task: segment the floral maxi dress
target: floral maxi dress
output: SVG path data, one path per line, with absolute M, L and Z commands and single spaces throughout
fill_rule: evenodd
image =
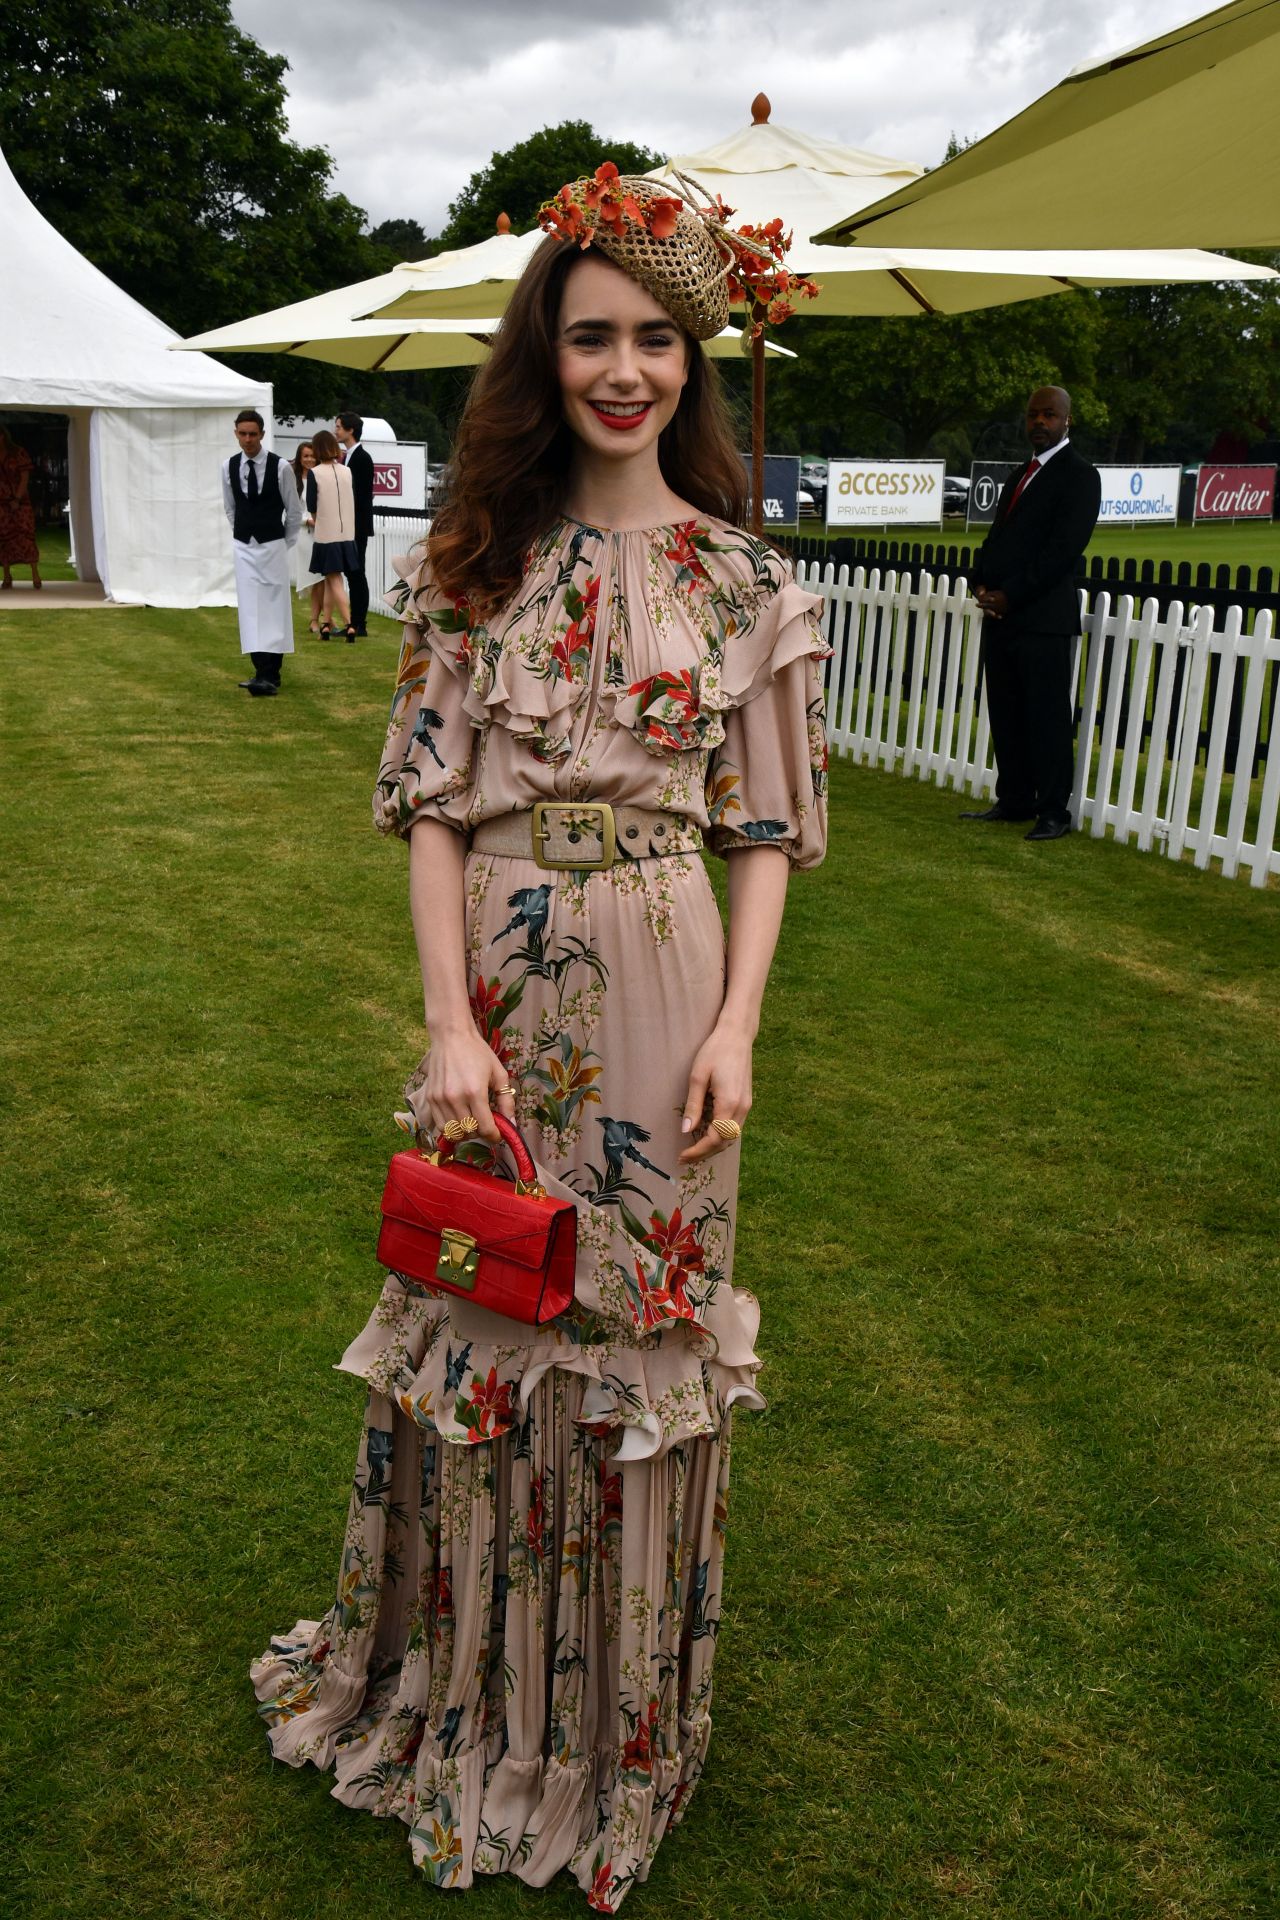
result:
M 367 1407 L 334 1606 L 273 1641 L 252 1672 L 275 1756 L 334 1769 L 339 1800 L 407 1823 L 414 1862 L 442 1888 L 507 1871 L 536 1886 L 568 1867 L 598 1912 L 614 1912 L 685 1808 L 707 1757 L 733 1404 L 758 1407 L 755 1298 L 731 1285 L 738 1151 L 682 1170 L 680 1120 L 692 1057 L 715 1024 L 724 992 L 725 939 L 698 849 L 781 848 L 797 867 L 815 866 L 825 850 L 825 753 L 820 606 L 768 545 L 715 520 L 616 534 L 564 519 L 535 547 L 517 597 L 487 624 L 434 589 L 425 567 L 405 568 L 396 603 L 407 629 L 374 806 L 380 828 L 406 835 L 423 818 L 463 831 L 539 800 L 600 800 L 668 811 L 682 851 L 662 859 L 635 843 L 609 872 L 548 873 L 528 859 L 469 852 L 466 869 L 469 984 L 474 1017 L 516 1089 L 517 1118 L 548 1189 L 577 1203 L 579 1244 L 574 1307 L 544 1328 L 523 1326 L 390 1273 L 371 1319 L 340 1362 L 368 1383 Z M 401 1119 L 422 1135 L 421 1067 Z

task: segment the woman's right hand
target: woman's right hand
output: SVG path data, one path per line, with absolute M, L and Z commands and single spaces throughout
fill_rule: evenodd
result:
M 427 1064 L 425 1094 L 434 1133 L 440 1134 L 449 1122 L 472 1117 L 478 1123 L 478 1135 L 498 1145 L 501 1137 L 492 1117 L 495 1109 L 509 1119 L 515 1119 L 515 1102 L 508 1075 L 501 1061 L 473 1026 L 433 1033 Z

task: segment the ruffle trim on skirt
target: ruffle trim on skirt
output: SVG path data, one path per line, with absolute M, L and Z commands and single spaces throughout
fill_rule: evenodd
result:
M 634 1345 L 581 1343 L 556 1321 L 538 1329 L 503 1318 L 460 1299 L 430 1290 L 390 1273 L 371 1318 L 338 1362 L 338 1370 L 352 1373 L 392 1400 L 406 1417 L 452 1444 L 492 1442 L 523 1420 L 533 1391 L 551 1369 L 584 1377 L 580 1422 L 595 1434 L 614 1440 L 608 1451 L 621 1460 L 653 1459 L 690 1439 L 717 1436 L 732 1405 L 761 1409 L 766 1403 L 754 1384 L 760 1361 L 754 1349 L 760 1315 L 757 1299 L 744 1289 L 718 1286 L 699 1321 L 670 1320 Z
M 412 1662 L 396 1665 L 366 1686 L 327 1665 L 317 1679 L 316 1660 L 330 1655 L 323 1641 L 324 1623 L 302 1620 L 250 1669 L 273 1756 L 297 1768 L 309 1761 L 335 1774 L 334 1797 L 347 1807 L 401 1820 L 408 1829 L 413 1862 L 433 1885 L 458 1891 L 472 1886 L 478 1876 L 510 1873 L 531 1886 L 545 1886 L 563 1869 L 571 1872 L 594 1910 L 612 1914 L 632 1885 L 645 1881 L 664 1833 L 679 1822 L 705 1766 L 712 1728 L 709 1710 L 680 1720 L 680 1749 L 673 1757 L 651 1756 L 639 1734 L 623 1747 L 601 1745 L 588 1757 L 518 1759 L 503 1748 L 500 1735 L 482 1744 L 451 1751 L 448 1734 L 430 1730 L 425 1710 L 409 1703 L 415 1690 Z

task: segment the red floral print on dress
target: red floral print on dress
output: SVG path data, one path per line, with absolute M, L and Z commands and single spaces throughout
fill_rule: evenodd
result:
M 643 723 L 642 737 L 648 746 L 680 752 L 696 747 L 707 725 L 701 712 L 693 669 L 683 669 L 679 673 L 660 672 L 632 684 L 628 690 L 629 696 L 639 696 L 638 717 Z
M 459 1422 L 469 1431 L 469 1439 L 474 1442 L 495 1437 L 510 1426 L 514 1417 L 513 1384 L 509 1381 L 498 1382 L 496 1367 L 490 1367 L 487 1378 L 482 1379 L 478 1373 L 472 1377 L 470 1399 L 456 1403 Z
M 571 583 L 566 589 L 564 605 L 571 623 L 554 644 L 550 655 L 549 668 L 553 676 L 573 683 L 588 672 L 594 635 L 600 585 L 599 577 L 589 578 L 584 593 Z

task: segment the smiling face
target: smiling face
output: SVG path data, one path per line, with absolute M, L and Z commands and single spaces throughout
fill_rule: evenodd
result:
M 314 468 L 316 464 L 316 458 L 314 448 L 309 442 L 303 444 L 299 449 L 299 463 L 304 472 Z
M 565 421 L 578 440 L 593 453 L 613 460 L 651 451 L 678 407 L 688 375 L 688 356 L 684 335 L 651 295 L 613 264 L 586 254 L 571 267 L 565 282 L 557 326 L 557 363 Z

